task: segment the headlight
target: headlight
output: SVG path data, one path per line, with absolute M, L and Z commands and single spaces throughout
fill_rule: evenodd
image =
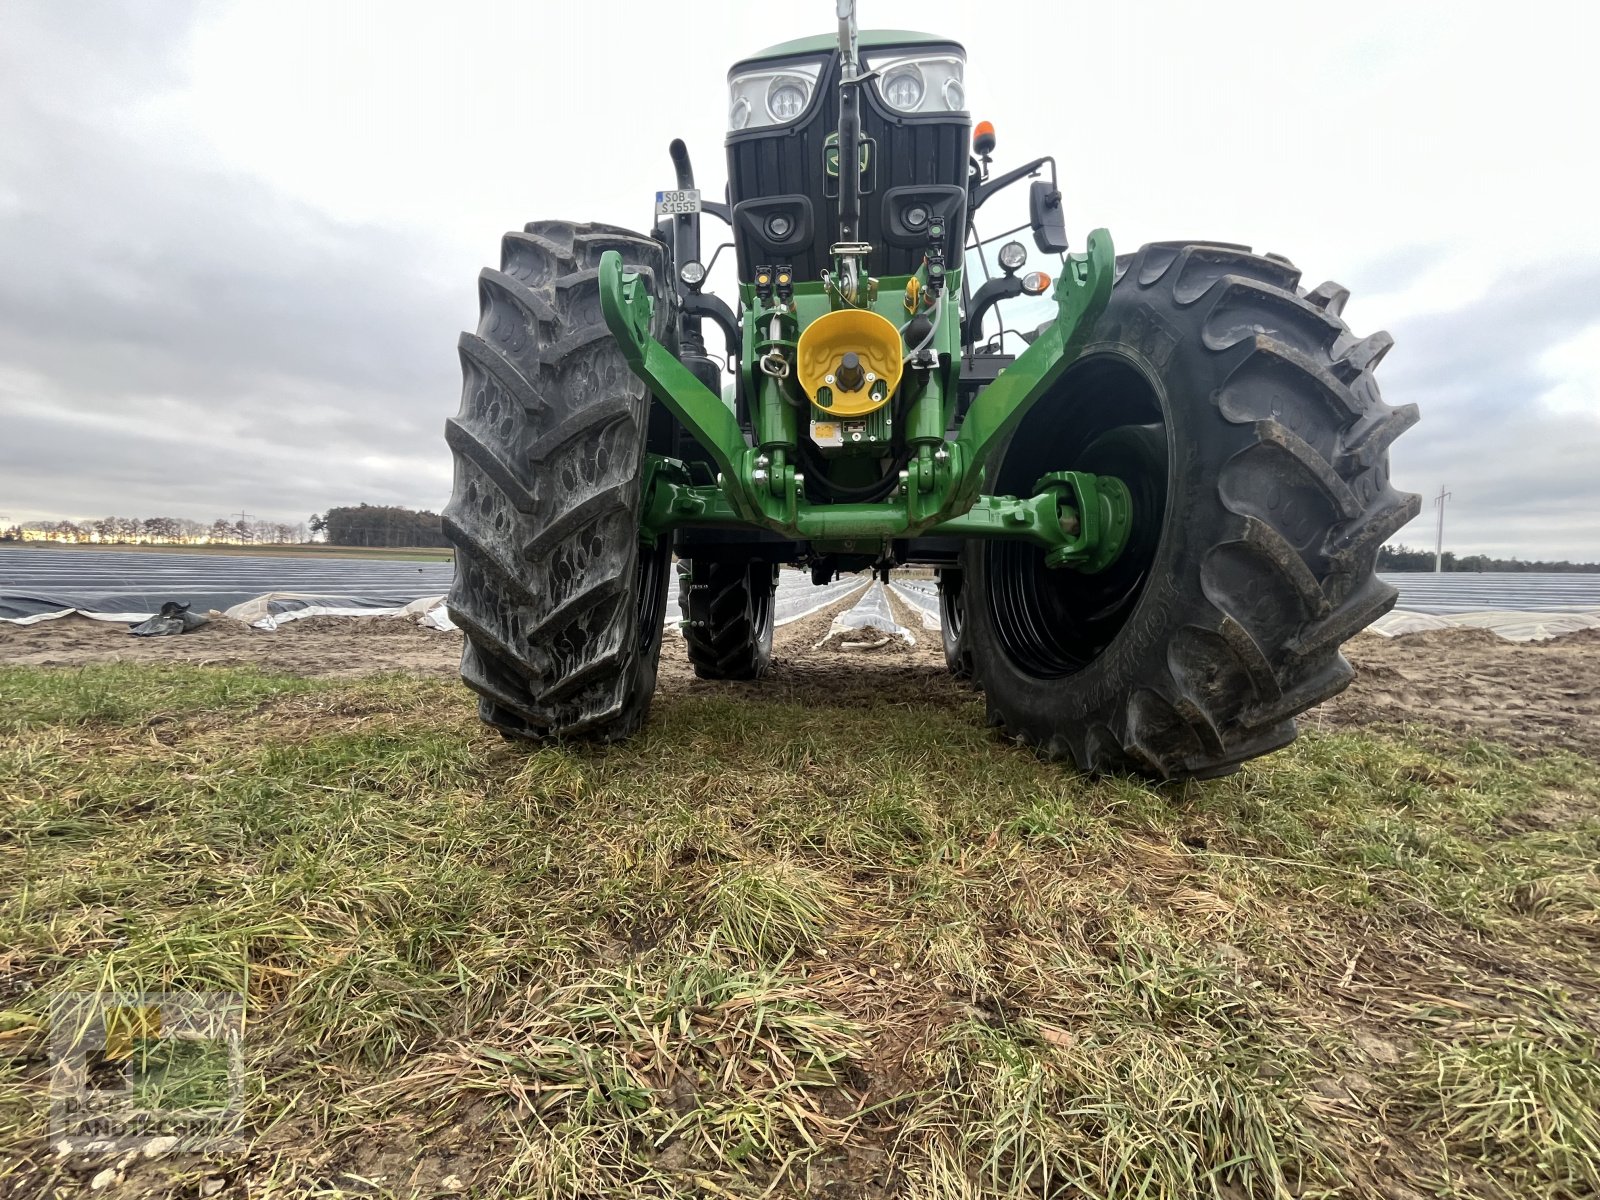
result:
M 900 52 L 891 56 L 868 57 L 867 66 L 878 73 L 877 84 L 879 94 L 888 106 L 905 113 L 964 111 L 965 99 L 963 83 L 964 60 L 960 56 L 949 53 L 910 55 Z
M 769 114 L 775 121 L 786 123 L 796 119 L 806 106 L 811 88 L 810 83 L 801 77 L 778 77 L 770 82 L 767 89 L 766 106 Z
M 890 105 L 902 111 L 913 112 L 920 108 L 925 94 L 925 88 L 920 67 L 914 62 L 899 64 L 882 75 L 880 86 L 884 97 Z
M 735 131 L 791 123 L 804 113 L 813 99 L 822 64 L 816 63 L 792 63 L 742 72 L 730 78 L 729 127 Z

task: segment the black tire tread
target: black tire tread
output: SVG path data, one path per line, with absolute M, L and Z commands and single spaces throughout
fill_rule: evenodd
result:
M 665 277 L 665 249 L 651 239 L 614 227 L 550 221 L 534 223 L 503 238 L 501 268 L 486 268 L 479 276 L 480 319 L 476 332 L 461 335 L 459 350 L 464 382 L 461 408 L 445 430 L 456 464 L 456 486 L 443 514 L 443 529 L 456 548 L 457 570 L 447 604 L 465 634 L 461 677 L 479 696 L 483 721 L 516 738 L 627 736 L 642 724 L 655 678 L 649 637 L 638 632 L 639 484 L 649 398 L 622 358 L 600 316 L 596 267 L 604 249 L 619 250 L 628 269 L 658 279 Z M 665 335 L 669 313 L 659 305 L 657 337 Z
M 1418 419 L 1415 407 L 1383 404 L 1371 373 L 1393 343 L 1386 332 L 1357 339 L 1339 319 L 1349 292 L 1332 281 L 1300 293 L 1298 272 L 1284 258 L 1258 256 L 1237 245 L 1157 243 L 1119 261 L 1116 291 L 1167 288 L 1170 306 L 1203 306 L 1202 340 L 1208 350 L 1237 360 L 1211 401 L 1239 436 L 1240 448 L 1217 467 L 1218 535 L 1205 560 L 1201 600 L 1187 610 L 1163 670 L 1130 682 L 1125 697 L 1076 729 L 1052 727 L 1047 717 L 997 698 L 979 661 L 979 683 L 989 691 L 988 721 L 1049 757 L 1071 760 L 1088 772 L 1131 770 L 1164 779 L 1212 777 L 1285 744 L 1294 737 L 1294 716 L 1344 689 L 1353 674 L 1337 647 L 1394 605 L 1396 592 L 1373 575 L 1378 546 L 1419 511 L 1419 498 L 1390 486 L 1387 458 L 1388 445 Z M 1277 515 L 1261 496 L 1268 478 L 1299 496 L 1315 518 L 1294 522 Z M 1273 388 L 1249 386 L 1270 377 Z
M 773 635 L 772 599 L 775 585 L 770 566 L 734 560 L 682 560 L 678 564 L 679 598 L 687 656 L 697 677 L 709 680 L 754 680 L 765 674 L 770 664 Z

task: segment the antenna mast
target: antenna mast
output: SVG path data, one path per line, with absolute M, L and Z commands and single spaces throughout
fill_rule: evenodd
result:
M 857 18 L 855 0 L 837 0 L 838 36 L 841 65 L 840 110 L 838 137 L 839 186 L 838 207 L 839 242 L 833 248 L 834 263 L 842 278 L 842 293 L 850 304 L 855 304 L 861 291 L 862 261 L 870 248 L 860 241 L 860 121 L 859 110 L 860 74 Z
M 1435 573 L 1442 573 L 1442 546 L 1445 510 L 1445 503 L 1453 494 L 1445 489 L 1441 484 L 1440 494 L 1432 500 L 1438 511 L 1436 540 Z

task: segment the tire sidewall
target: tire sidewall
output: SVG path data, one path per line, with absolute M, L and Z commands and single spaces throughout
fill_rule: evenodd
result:
M 750 589 L 757 624 L 756 673 L 758 677 L 766 672 L 771 662 L 776 622 L 776 605 L 777 567 L 766 563 L 752 563 Z
M 1020 670 L 995 629 L 985 543 L 974 539 L 962 549 L 967 591 L 964 634 L 980 684 L 989 696 L 990 717 L 1026 732 L 1034 743 L 1044 745 L 1061 726 L 1108 726 L 1118 742 L 1124 734 L 1123 712 L 1137 688 L 1157 685 L 1167 674 L 1167 647 L 1190 613 L 1205 602 L 1201 585 L 1203 559 L 1213 546 L 1234 536 L 1239 521 L 1219 503 L 1215 478 L 1223 463 L 1248 442 L 1248 436 L 1224 418 L 1211 398 L 1239 355 L 1206 349 L 1200 336 L 1205 305 L 1178 307 L 1166 288 L 1137 289 L 1130 274 L 1114 292 L 1096 327 L 1095 338 L 1074 361 L 1073 368 L 1106 354 L 1137 371 L 1149 385 L 1163 417 L 1167 452 L 1166 500 L 1159 541 L 1142 591 L 1125 623 L 1102 652 L 1081 669 L 1065 677 L 1039 678 Z M 1013 439 L 1009 436 L 992 455 L 996 475 Z M 1073 404 L 1070 392 L 1038 402 Z
M 965 636 L 967 606 L 964 572 L 959 567 L 940 570 L 938 577 L 941 643 L 948 671 L 959 679 L 971 676 L 970 645 Z

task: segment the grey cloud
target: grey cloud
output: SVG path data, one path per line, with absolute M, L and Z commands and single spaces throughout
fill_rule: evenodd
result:
M 87 515 L 187 515 L 208 520 L 244 505 L 255 515 L 297 521 L 324 504 L 307 499 L 320 496 L 380 503 L 417 503 L 417 477 L 427 461 L 400 462 L 402 470 L 353 463 L 343 466 L 336 480 L 330 480 L 321 461 L 292 445 L 226 441 L 118 426 L 66 424 L 58 418 L 30 414 L 7 419 L 7 485 L 22 493 L 48 496 L 56 511 Z M 64 444 L 70 448 L 70 472 L 60 466 Z
M 295 520 L 326 505 L 364 500 L 439 506 L 447 489 L 442 423 L 460 389 L 453 340 L 474 315 L 473 272 L 426 232 L 343 224 L 239 175 L 187 165 L 171 148 L 140 141 L 119 118 L 180 80 L 183 37 L 199 8 L 196 4 L 10 4 L 0 57 L 0 516 L 25 508 L 75 516 L 166 512 L 206 519 L 244 504 L 259 515 Z M 1420 492 L 1451 485 L 1450 543 L 1467 551 L 1600 559 L 1599 418 L 1550 414 L 1536 399 L 1551 386 L 1537 362 L 1548 349 L 1600 321 L 1600 263 L 1591 259 L 1511 270 L 1479 301 L 1396 324 L 1397 346 L 1380 373 L 1389 400 L 1420 404 L 1424 422 L 1394 446 L 1396 479 Z M 1420 240 L 1337 273 L 1363 297 L 1399 291 L 1447 257 L 1450 248 Z M 1428 510 L 1403 539 L 1428 541 Z
M 1338 277 L 1358 296 L 1367 297 L 1403 290 L 1430 269 L 1444 262 L 1450 255 L 1450 247 L 1435 243 L 1411 245 L 1370 257 L 1341 269 Z
M 14 197 L 0 215 L 0 376 L 38 382 L 24 397 L 0 398 L 6 433 L 0 444 L 0 509 L 56 511 L 66 515 L 163 510 L 201 518 L 242 503 L 284 518 L 336 503 L 383 500 L 436 507 L 445 499 L 443 425 L 459 387 L 452 342 L 475 304 L 471 276 L 441 287 L 428 244 L 398 231 L 343 225 L 239 176 L 196 170 L 110 132 L 110 109 L 61 112 L 56 88 L 40 88 L 37 75 L 14 74 L 0 84 L 0 193 Z M 108 106 L 132 88 L 154 88 L 172 67 L 163 61 L 176 31 L 107 5 L 107 23 L 62 19 L 54 6 L 39 6 L 18 40 L 27 53 L 96 66 Z M 354 460 L 373 453 L 408 463 L 404 477 L 370 477 Z M 126 428 L 129 412 L 147 412 L 154 435 Z
M 63 113 L 102 111 L 141 98 L 171 79 L 179 67 L 183 33 L 203 9 L 198 0 L 163 0 L 158 4 L 129 4 L 119 0 L 76 0 L 72 4 L 10 3 L 5 12 L 5 38 L 0 41 L 0 64 L 5 78 L 19 82 L 40 107 Z
M 1398 342 L 1379 373 L 1388 400 L 1420 404 L 1424 422 L 1395 444 L 1393 459 L 1397 481 L 1428 494 L 1447 484 L 1453 493 L 1447 516 L 1447 543 L 1466 549 L 1508 556 L 1600 559 L 1600 491 L 1595 464 L 1600 461 L 1600 415 L 1555 415 L 1539 402 L 1554 382 L 1538 365 L 1549 349 L 1600 323 L 1600 262 L 1528 268 L 1494 282 L 1485 296 L 1454 311 L 1429 314 L 1401 323 L 1392 331 Z M 1423 517 L 1401 537 L 1415 543 L 1432 542 L 1431 513 L 1425 506 Z

